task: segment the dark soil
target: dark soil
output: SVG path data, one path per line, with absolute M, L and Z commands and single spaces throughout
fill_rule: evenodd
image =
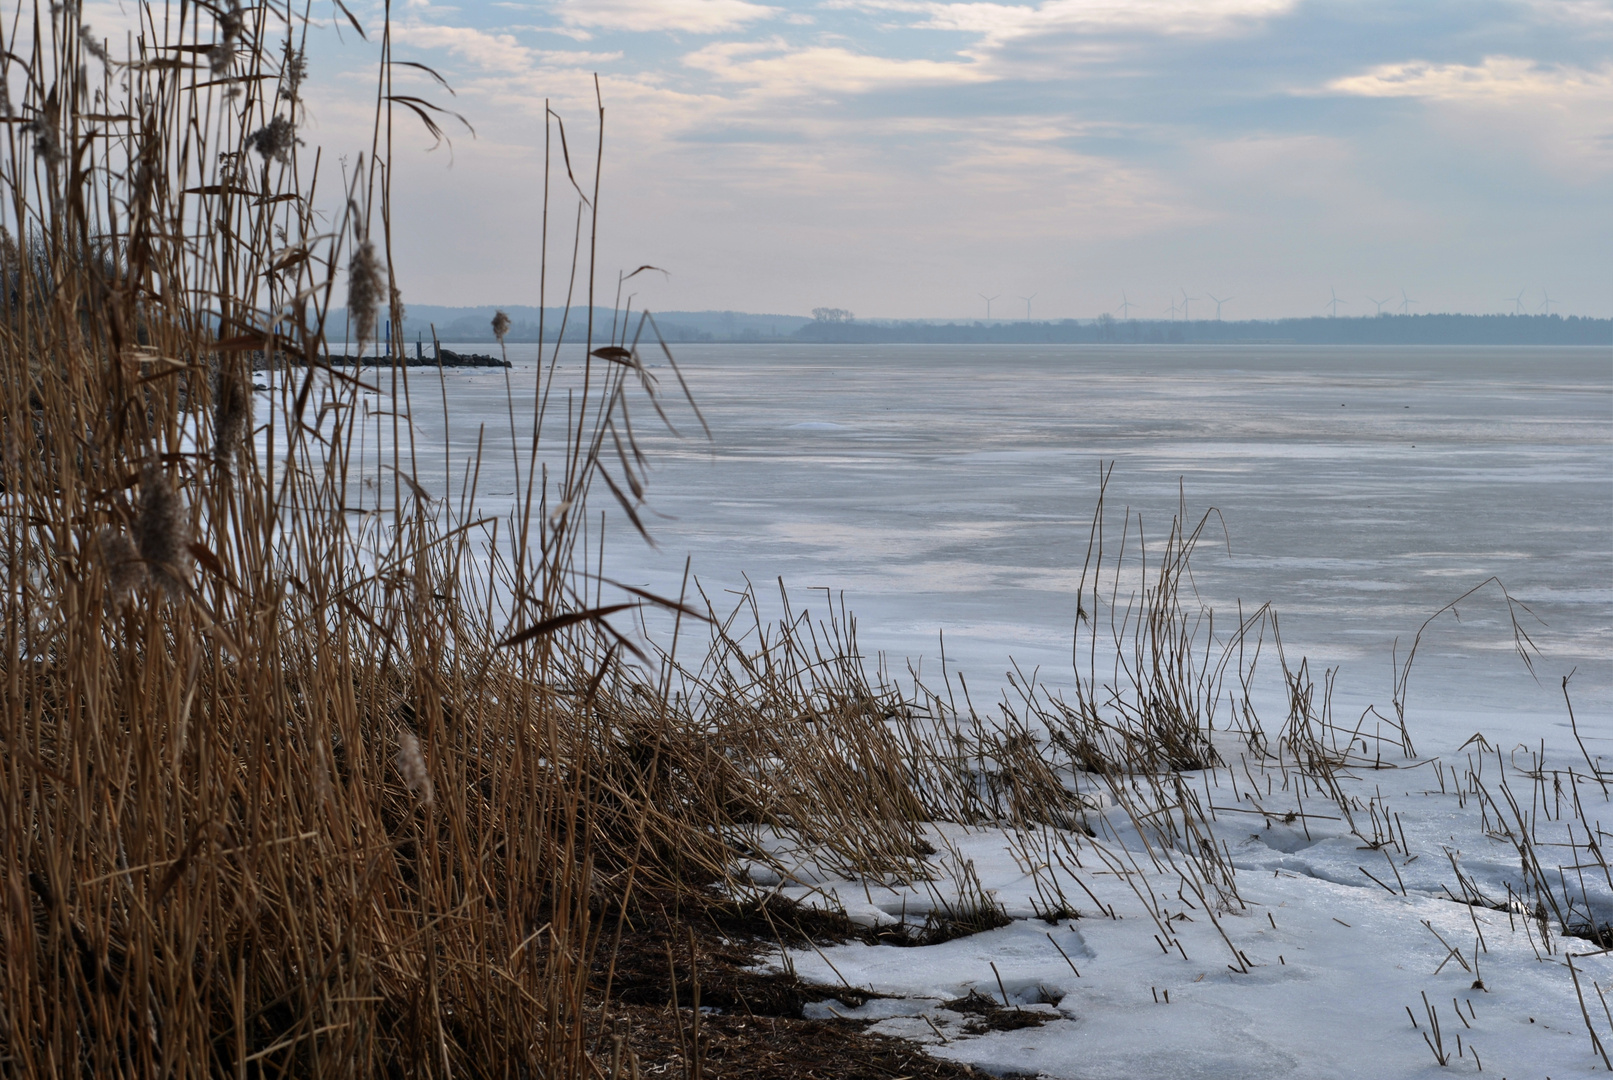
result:
M 616 917 L 606 917 L 593 984 L 602 991 L 608 980 L 612 1003 L 665 1006 L 675 998 L 680 1006 L 689 1007 L 698 991 L 700 1006 L 751 1016 L 798 1019 L 807 1003 L 832 998 L 859 1004 L 871 995 L 843 988 L 816 987 L 802 982 L 791 973 L 767 973 L 750 970 L 784 945 L 800 948 L 815 944 L 834 944 L 854 939 L 872 940 L 868 931 L 840 916 L 806 908 L 775 898 L 762 905 L 737 906 L 712 896 L 707 900 L 653 896 L 640 898 L 623 920 L 619 947 L 613 949 Z
M 982 1075 L 968 1066 L 931 1059 L 916 1045 L 865 1033 L 861 1023 L 837 1020 L 824 1021 L 726 1014 L 701 1016 L 697 1044 L 694 1039 L 692 1011 L 685 1007 L 674 1018 L 667 1008 L 633 1007 L 620 1011 L 614 1031 L 637 1054 L 641 1076 L 700 1076 L 714 1080 L 749 1078 L 776 1080 L 955 1080 Z M 611 1039 L 607 1036 L 601 1057 L 609 1063 Z M 698 1045 L 698 1072 L 691 1058 L 693 1045 Z
M 841 917 L 773 899 L 762 905 L 738 906 L 716 897 L 690 899 L 687 894 L 680 898 L 653 895 L 639 898 L 623 919 L 619 947 L 614 949 L 616 914 L 606 916 L 593 983 L 598 994 L 610 986 L 606 1026 L 600 1035 L 598 1060 L 608 1068 L 615 1039 L 638 1059 L 640 1076 L 822 1080 L 955 1080 L 982 1075 L 967 1066 L 931 1059 L 916 1045 L 866 1033 L 864 1023 L 850 1020 L 809 1020 L 801 1015 L 806 1003 L 833 998 L 856 1006 L 874 995 L 845 988 L 803 984 L 792 972 L 770 973 L 749 970 L 777 952 L 780 943 L 798 948 L 857 939 L 874 942 L 873 933 Z M 632 1075 L 624 1063 L 622 1077 Z
M 1028 1011 L 1010 1006 L 1002 1006 L 992 999 L 972 990 L 966 997 L 943 1003 L 942 1008 L 974 1017 L 964 1028 L 969 1034 L 981 1034 L 988 1030 L 1007 1031 L 1040 1026 L 1057 1017 L 1050 1014 L 1038 1011 Z

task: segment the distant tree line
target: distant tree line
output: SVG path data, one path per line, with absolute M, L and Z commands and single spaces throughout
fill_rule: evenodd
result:
M 966 344 L 1236 344 L 1241 343 L 1342 345 L 1613 345 L 1613 320 L 1555 315 L 1462 315 L 1436 314 L 1253 320 L 1117 319 L 1107 313 L 1094 320 L 1007 320 L 947 322 L 857 319 L 849 309 L 822 307 L 813 309 L 811 317 L 720 311 L 655 313 L 656 325 L 668 343 L 768 342 Z M 411 356 L 418 341 L 429 355 L 432 325 L 444 343 L 495 343 L 491 322 L 494 308 L 447 308 L 418 305 L 411 309 L 402 336 Z M 580 342 L 587 332 L 587 308 L 573 309 L 569 315 L 554 307 L 545 312 L 544 339 L 553 342 L 564 325 L 566 340 Z M 629 339 L 639 329 L 639 313 L 594 309 L 594 337 L 600 341 L 621 333 L 625 316 Z M 509 306 L 508 343 L 538 341 L 538 308 Z M 327 328 L 334 351 L 342 350 L 344 326 L 339 312 Z M 393 328 L 378 325 L 378 336 L 384 341 Z
M 1471 345 L 1613 345 L 1613 320 L 1554 315 L 1383 314 L 1379 316 L 1236 321 L 1206 320 L 1117 320 L 1107 314 L 1095 320 L 961 322 L 957 323 L 881 322 L 817 319 L 796 329 L 793 338 L 805 342 L 860 344 L 889 343 L 942 344 L 1168 344 Z
M 853 312 L 845 309 L 829 307 L 815 307 L 811 312 L 813 319 L 818 322 L 831 323 L 848 323 L 854 321 L 855 316 Z
M 411 352 L 417 341 L 430 350 L 433 326 L 439 341 L 457 343 L 496 343 L 491 319 L 497 310 L 504 310 L 510 319 L 504 340 L 509 343 L 535 343 L 539 337 L 540 313 L 537 307 L 518 305 L 459 307 L 411 304 L 402 336 Z M 654 326 L 669 343 L 742 341 L 771 342 L 790 340 L 791 333 L 811 320 L 803 316 L 732 311 L 653 311 Z M 564 329 L 564 340 L 580 344 L 588 332 L 588 308 L 574 307 L 568 315 L 562 308 L 552 307 L 542 312 L 543 340 L 554 343 Z M 597 343 L 626 334 L 629 341 L 640 332 L 641 310 L 635 305 L 631 310 L 593 309 L 593 335 Z M 336 312 L 326 330 L 339 349 L 345 327 L 345 312 Z M 654 331 L 647 324 L 642 328 L 646 340 L 654 341 Z M 389 327 L 381 326 L 383 340 Z

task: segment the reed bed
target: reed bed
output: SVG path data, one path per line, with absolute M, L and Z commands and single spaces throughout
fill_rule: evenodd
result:
M 127 52 L 114 55 L 73 4 L 20 8 L 0 71 L 22 100 L 4 100 L 0 473 L 6 591 L 0 669 L 3 688 L 4 961 L 0 961 L 0 1061 L 9 1076 L 592 1075 L 599 1057 L 596 962 L 635 889 L 694 889 L 722 872 L 725 853 L 698 800 L 670 792 L 703 759 L 684 755 L 665 695 L 619 662 L 634 646 L 606 621 L 617 606 L 590 602 L 578 545 L 591 491 L 603 485 L 633 514 L 639 464 L 626 411 L 654 388 L 630 343 L 582 335 L 592 367 L 565 424 L 540 433 L 546 400 L 536 402 L 520 542 L 500 556 L 492 523 L 465 519 L 414 468 L 407 416 L 374 417 L 363 392 L 381 378 L 411 401 L 407 369 L 348 372 L 329 364 L 325 328 L 343 307 L 361 353 L 404 308 L 391 263 L 390 146 L 394 122 L 447 119 L 431 101 L 394 87 L 389 24 L 367 29 L 382 50 L 374 141 L 343 173 L 329 218 L 318 213 L 332 169 L 297 136 L 306 81 L 302 11 L 232 2 L 138 10 Z M 581 236 L 597 225 L 596 204 L 574 182 Z M 550 117 L 563 178 L 573 173 L 559 118 Z

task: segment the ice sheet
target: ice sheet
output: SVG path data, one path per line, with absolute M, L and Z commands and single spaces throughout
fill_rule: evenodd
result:
M 1493 573 L 1540 618 L 1524 623 L 1542 650 L 1537 679 L 1505 657 L 1510 645 L 1502 607 L 1491 595 L 1434 627 L 1416 666 L 1408 714 L 1427 749 L 1453 748 L 1478 729 L 1510 744 L 1563 734 L 1562 676 L 1572 671 L 1575 703 L 1599 748 L 1613 754 L 1613 349 L 1212 347 L 1045 348 L 754 346 L 680 346 L 678 360 L 713 434 L 709 444 L 686 408 L 671 413 L 683 437 L 667 436 L 641 408 L 634 429 L 650 455 L 648 524 L 658 546 L 643 545 L 617 513 L 607 526 L 607 575 L 676 594 L 686 562 L 712 597 L 756 581 L 766 598 L 780 576 L 809 609 L 812 589 L 844 595 L 869 661 L 939 675 L 941 630 L 950 668 L 990 695 L 1012 658 L 1056 685 L 1068 670 L 1076 588 L 1103 463 L 1114 463 L 1108 497 L 1115 528 L 1126 506 L 1141 512 L 1146 537 L 1157 544 L 1183 497 L 1191 516 L 1217 509 L 1194 566 L 1200 594 L 1222 614 L 1273 602 L 1291 650 L 1309 656 L 1314 670 L 1342 664 L 1335 703 L 1340 714 L 1387 703 L 1394 642 L 1404 647 L 1426 616 Z M 442 396 L 435 373 L 415 369 L 411 381 L 418 475 L 427 488 L 461 497 L 464 463 L 482 442 L 478 506 L 506 513 L 516 482 L 510 427 L 525 444 L 537 371 L 534 346 L 511 346 L 514 369 L 447 372 L 451 476 L 444 474 Z M 553 401 L 576 388 L 581 369 L 566 355 Z M 390 381 L 378 376 L 377 425 L 389 408 Z M 664 363 L 651 369 L 675 402 L 678 387 Z

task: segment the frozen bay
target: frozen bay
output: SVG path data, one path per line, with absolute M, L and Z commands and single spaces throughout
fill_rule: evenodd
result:
M 940 679 L 937 632 L 945 631 L 949 673 L 966 672 L 977 706 L 1004 687 L 1010 657 L 1056 687 L 1069 678 L 1071 629 L 1101 469 L 1112 464 L 1107 517 L 1111 554 L 1127 508 L 1140 514 L 1154 556 L 1182 499 L 1190 518 L 1217 509 L 1194 561 L 1194 584 L 1225 634 L 1238 607 L 1275 606 L 1291 660 L 1340 669 L 1334 713 L 1348 726 L 1369 703 L 1389 712 L 1391 658 L 1441 606 L 1494 575 L 1535 614 L 1522 619 L 1538 648 L 1534 678 L 1517 659 L 1499 593 L 1481 592 L 1431 628 L 1412 679 L 1407 718 L 1420 756 L 1355 757 L 1335 773 L 1335 804 L 1285 763 L 1225 741 L 1225 766 L 1186 773 L 1186 788 L 1203 793 L 1201 827 L 1237 872 L 1230 894 L 1208 896 L 1150 806 L 1099 776 L 1067 777 L 1092 795 L 1087 832 L 1042 824 L 928 822 L 929 876 L 887 881 L 837 871 L 818 848 L 764 828 L 752 840 L 776 861 L 754 867 L 754 885 L 888 929 L 982 892 L 1013 921 L 997 930 L 913 949 L 851 942 L 781 954 L 777 960 L 846 999 L 817 1005 L 991 1071 L 1052 1077 L 1445 1076 L 1426 1030 L 1442 1016 L 1447 1063 L 1504 1075 L 1575 1076 L 1597 1061 L 1579 1002 L 1613 985 L 1613 959 L 1586 936 L 1547 935 L 1515 839 L 1527 835 L 1565 864 L 1560 899 L 1572 918 L 1608 925 L 1613 887 L 1586 847 L 1591 828 L 1605 846 L 1608 796 L 1587 772 L 1569 731 L 1560 682 L 1570 671 L 1580 734 L 1606 771 L 1613 735 L 1613 349 L 1016 348 L 681 346 L 678 363 L 712 431 L 706 442 L 664 365 L 652 366 L 681 437 L 664 433 L 641 407 L 634 428 L 650 459 L 646 521 L 658 546 L 644 545 L 614 508 L 608 511 L 605 576 L 675 596 L 686 564 L 716 603 L 751 579 L 767 605 L 783 577 L 796 607 L 822 613 L 824 589 L 858 615 L 862 651 L 899 676 L 909 660 L 932 684 Z M 539 369 L 533 347 L 512 347 L 513 368 L 410 375 L 417 478 L 459 503 L 472 456 L 481 449 L 474 508 L 507 518 L 527 457 L 511 453 L 511 426 L 524 447 Z M 361 470 L 370 473 L 393 420 L 390 376 L 376 372 Z M 1015 1015 L 1008 1030 L 983 1030 L 968 1011 L 985 998 Z M 578 357 L 563 355 L 552 416 L 579 382 Z M 1282 724 L 1283 702 L 1260 702 L 1269 731 Z M 1081 910 L 1044 923 L 1052 895 Z M 1503 821 L 1509 789 L 1528 806 Z
M 713 433 L 708 444 L 686 410 L 672 412 L 683 437 L 667 436 L 641 408 L 635 428 L 651 459 L 646 521 L 659 546 L 650 549 L 618 518 L 608 529 L 606 575 L 675 595 L 686 563 L 713 598 L 753 580 L 766 601 L 781 576 L 800 606 L 821 608 L 825 588 L 857 615 L 861 648 L 900 675 L 909 661 L 929 679 L 939 676 L 938 632 L 944 631 L 949 671 L 962 670 L 979 695 L 994 695 L 1012 658 L 1056 687 L 1068 673 L 1077 588 L 1103 463 L 1114 463 L 1108 494 L 1112 533 L 1127 506 L 1140 513 L 1149 543 L 1162 540 L 1182 493 L 1191 517 L 1217 509 L 1193 566 L 1199 592 L 1223 620 L 1268 601 L 1278 610 L 1288 652 L 1341 671 L 1335 703 L 1340 715 L 1374 704 L 1387 712 L 1395 640 L 1403 651 L 1425 617 L 1493 574 L 1540 618 L 1523 623 L 1540 648 L 1537 682 L 1514 656 L 1499 594 L 1482 594 L 1432 628 L 1415 667 L 1407 717 L 1430 750 L 1450 749 L 1478 729 L 1510 743 L 1567 735 L 1560 679 L 1568 673 L 1582 729 L 1601 749 L 1613 748 L 1613 349 L 1552 348 L 1016 347 L 680 345 L 675 356 Z M 504 371 L 447 372 L 453 460 L 462 464 L 483 439 L 478 505 L 501 513 L 514 486 Z M 415 371 L 414 417 L 422 480 L 441 477 L 442 416 L 433 373 Z M 528 432 L 537 347 L 511 346 L 518 433 Z M 576 356 L 563 354 L 559 388 L 577 379 Z M 668 398 L 678 394 L 670 369 L 655 367 Z

